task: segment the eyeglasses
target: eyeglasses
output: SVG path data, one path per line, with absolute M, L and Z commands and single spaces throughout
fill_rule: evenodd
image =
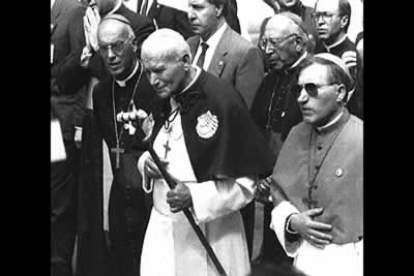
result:
M 123 41 L 118 41 L 114 43 L 104 46 L 99 46 L 99 52 L 104 56 L 106 56 L 108 53 L 109 49 L 111 49 L 113 53 L 117 55 L 121 54 L 125 47 L 126 43 L 130 41 L 132 39 L 130 38 L 127 39 Z
M 320 88 L 333 85 L 334 83 L 319 85 L 312 83 L 307 83 L 303 85 L 299 85 L 299 84 L 293 86 L 292 90 L 297 99 L 299 97 L 303 88 L 306 92 L 310 97 L 314 97 L 314 98 L 318 96 L 318 92 Z
M 289 35 L 284 37 L 285 38 L 279 38 L 279 39 L 268 37 L 269 38 L 263 37 L 261 40 L 259 44 L 259 47 L 264 50 L 265 50 L 268 44 L 269 44 L 273 47 L 271 48 L 280 48 L 285 41 L 292 37 L 298 37 L 298 34 L 294 33 L 293 33 Z
M 334 14 L 335 13 L 327 12 L 315 12 L 311 14 L 313 20 L 317 22 L 321 18 L 326 23 L 330 23 Z

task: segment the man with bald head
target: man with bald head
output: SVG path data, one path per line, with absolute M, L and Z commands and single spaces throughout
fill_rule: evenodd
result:
M 251 113 L 253 118 L 261 131 L 266 138 L 269 145 L 276 157 L 291 128 L 302 120 L 298 104 L 295 97 L 292 93 L 292 88 L 297 82 L 297 70 L 301 63 L 308 54 L 306 49 L 307 41 L 307 34 L 302 26 L 302 19 L 295 14 L 288 12 L 282 12 L 271 17 L 265 27 L 264 38 L 264 49 L 269 61 L 270 70 L 262 82 L 259 88 L 252 107 Z M 268 227 L 270 219 L 271 204 L 265 200 L 264 217 L 264 235 L 261 256 L 262 261 L 271 260 L 274 262 L 289 262 L 290 260 L 286 256 L 274 236 L 271 232 Z
M 188 45 L 181 35 L 171 29 L 159 29 L 149 36 L 142 46 L 142 58 L 147 76 L 159 99 L 146 123 L 151 126 L 148 135 L 155 152 L 165 164 L 165 168 L 178 185 L 171 191 L 148 153 L 144 153 L 139 159 L 138 168 L 144 179 L 143 188 L 148 193 L 152 193 L 153 206 L 144 242 L 141 261 L 141 276 L 163 275 L 168 276 L 195 275 L 215 276 L 219 274 L 192 228 L 181 211 L 189 208 L 228 276 L 249 275 L 250 265 L 242 218 L 239 210 L 253 200 L 253 187 L 256 177 L 268 174 L 273 160 L 264 140 L 251 118 L 243 100 L 232 86 L 192 64 L 192 56 Z
M 140 256 L 144 234 L 148 220 L 149 211 L 145 203 L 144 193 L 141 188 L 141 178 L 135 164 L 140 153 L 139 149 L 131 148 L 131 138 L 128 130 L 117 118 L 118 114 L 136 108 L 149 112 L 150 103 L 155 95 L 145 75 L 143 66 L 136 54 L 138 42 L 130 23 L 125 17 L 117 14 L 111 14 L 103 18 L 99 25 L 97 35 L 99 47 L 99 53 L 110 75 L 97 84 L 93 92 L 93 121 L 92 129 L 95 133 L 94 141 L 99 145 L 89 144 L 89 152 L 84 156 L 97 156 L 92 149 L 102 150 L 102 137 L 108 146 L 113 180 L 109 196 L 108 217 L 109 242 L 106 246 L 110 256 L 103 256 L 109 264 L 106 272 L 110 275 L 135 276 L 139 275 Z M 91 224 L 97 219 L 92 216 L 102 218 L 102 197 L 104 193 L 101 180 L 97 178 L 94 183 L 90 183 L 90 192 L 95 193 L 89 196 L 87 200 L 97 199 L 98 204 L 90 203 L 86 206 L 101 206 L 97 209 L 89 209 Z M 102 233 L 102 220 L 98 218 L 98 232 L 90 234 L 100 237 Z M 98 262 L 90 261 L 92 275 L 101 275 L 93 266 Z M 102 164 L 97 161 L 98 170 L 102 176 Z M 91 244 L 91 250 L 97 250 L 96 244 Z M 78 249 L 85 254 L 86 247 Z M 82 264 L 88 266 L 87 262 L 83 260 Z M 98 254 L 89 258 L 98 258 Z M 88 189 L 84 189 L 84 193 L 88 193 Z
M 360 119 L 350 114 L 345 106 L 347 94 L 353 87 L 353 80 L 347 67 L 340 58 L 328 53 L 322 53 L 305 60 L 299 75 L 298 84 L 293 88 L 303 116 L 303 121 L 291 130 L 282 148 L 270 179 L 271 192 L 274 206 L 272 213 L 271 227 L 288 255 L 295 258 L 294 266 L 308 276 L 363 276 L 363 125 Z

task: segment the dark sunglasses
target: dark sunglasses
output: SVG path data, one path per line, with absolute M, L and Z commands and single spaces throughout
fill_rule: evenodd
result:
M 300 95 L 303 88 L 306 92 L 309 96 L 313 97 L 317 97 L 318 95 L 318 90 L 323 87 L 332 85 L 335 83 L 326 84 L 322 85 L 318 85 L 313 83 L 307 83 L 303 85 L 302 85 L 297 84 L 292 87 L 293 92 L 297 99 Z

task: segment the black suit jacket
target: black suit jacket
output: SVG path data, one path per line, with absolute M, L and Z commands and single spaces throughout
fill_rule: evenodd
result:
M 157 28 L 169 28 L 174 30 L 178 32 L 186 39 L 190 37 L 195 35 L 189 23 L 187 13 L 164 5 L 158 4 L 156 0 L 154 0 L 148 12 L 147 16 L 156 22 Z M 230 0 L 228 3 L 228 13 L 226 16 L 226 20 L 230 27 L 238 33 L 241 33 L 239 21 L 237 15 L 237 5 L 236 0 Z M 138 11 L 140 11 L 143 0 L 138 0 Z
M 86 96 L 86 87 L 89 80 L 88 72 L 80 66 L 78 53 L 82 51 L 82 49 L 85 44 L 85 38 L 83 28 L 83 16 L 86 8 L 76 0 L 56 0 L 51 12 L 51 23 L 53 26 L 51 38 L 51 42 L 54 46 L 53 61 L 51 68 L 51 104 L 61 124 L 63 136 L 65 140 L 73 140 L 74 132 L 74 125 L 82 126 L 82 121 Z
M 178 32 L 186 39 L 194 34 L 188 20 L 187 13 L 170 7 L 159 4 L 154 1 L 147 14 L 149 18 L 153 20 L 158 28 L 169 28 L 174 30 Z

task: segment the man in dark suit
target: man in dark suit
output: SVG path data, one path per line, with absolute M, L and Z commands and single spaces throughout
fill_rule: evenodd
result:
M 242 37 L 228 26 L 225 17 L 228 11 L 228 2 L 223 0 L 189 0 L 189 6 L 188 17 L 191 25 L 194 31 L 197 35 L 188 39 L 188 43 L 193 57 L 193 63 L 205 70 L 220 78 L 226 82 L 232 84 L 239 93 L 248 107 L 250 107 L 260 83 L 264 76 L 264 66 L 262 57 L 259 49 L 254 45 Z M 251 202 L 245 207 L 241 209 L 246 232 L 246 236 L 250 257 L 252 252 L 252 248 L 254 224 L 254 202 Z
M 51 104 L 62 130 L 67 160 L 51 163 L 51 275 L 56 276 L 67 276 L 72 275 L 72 261 L 76 232 L 76 207 L 78 152 L 74 140 L 76 126 L 81 126 L 84 109 L 84 101 L 86 94 L 86 87 L 88 80 L 88 74 L 80 65 L 75 53 L 82 50 L 85 40 L 82 24 L 82 18 L 86 9 L 77 0 L 56 0 L 53 4 L 51 11 L 51 50 Z
M 187 17 L 187 12 L 178 8 L 173 6 L 173 2 L 171 6 L 167 5 L 166 1 L 150 0 L 138 0 L 138 7 L 137 12 L 145 16 L 149 17 L 154 23 L 157 29 L 164 28 L 169 28 L 174 30 L 180 33 L 186 39 L 195 35 L 191 27 Z M 228 12 L 226 16 L 226 20 L 230 27 L 238 33 L 240 33 L 240 25 L 239 21 L 237 17 L 237 5 L 236 0 L 230 0 L 228 5 Z
M 153 22 L 157 29 L 162 28 L 169 28 L 174 30 L 180 33 L 186 39 L 194 34 L 188 20 L 186 12 L 173 7 L 158 3 L 158 0 L 138 0 L 138 13 L 145 16 L 149 17 Z
M 264 67 L 260 51 L 257 47 L 242 37 L 230 28 L 225 18 L 228 11 L 228 2 L 224 0 L 189 0 L 189 6 L 188 17 L 191 25 L 196 35 L 187 40 L 193 56 L 193 63 L 216 76 L 232 84 L 240 93 L 248 107 L 250 108 L 257 89 L 264 76 Z M 205 42 L 208 46 L 203 55 L 203 49 Z

